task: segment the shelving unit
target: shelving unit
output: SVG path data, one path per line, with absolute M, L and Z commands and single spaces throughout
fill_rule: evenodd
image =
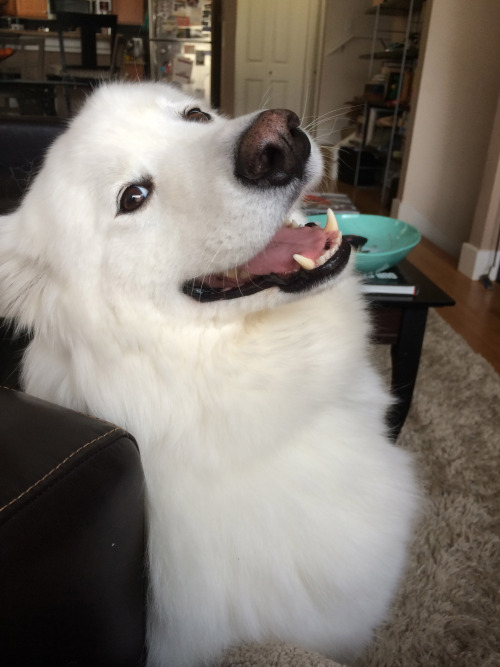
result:
M 411 91 L 413 73 L 419 54 L 417 42 L 420 31 L 411 29 L 419 19 L 425 0 L 386 0 L 366 12 L 374 16 L 372 47 L 370 52 L 359 57 L 369 61 L 368 82 L 362 95 L 352 101 L 353 107 L 363 107 L 362 115 L 358 113 L 355 119 L 359 126 L 358 141 L 344 150 L 348 160 L 355 161 L 353 186 L 357 187 L 369 184 L 375 173 L 383 174 L 381 181 L 381 205 L 387 208 L 389 196 L 394 180 L 399 177 Z M 379 20 L 381 16 L 403 17 L 406 21 L 403 42 L 380 50 L 377 44 L 379 40 Z M 382 74 L 374 74 L 375 64 L 382 65 Z
M 149 35 L 151 70 L 152 78 L 175 84 L 185 92 L 210 103 L 212 42 L 212 1 L 206 0 L 192 4 L 185 0 L 148 0 L 149 14 Z
M 409 0 L 384 0 L 384 1 L 373 7 L 367 10 L 366 14 L 375 14 L 392 16 L 401 15 L 406 16 L 408 12 L 410 3 Z M 418 12 L 422 10 L 425 0 L 414 0 L 413 5 L 413 11 Z

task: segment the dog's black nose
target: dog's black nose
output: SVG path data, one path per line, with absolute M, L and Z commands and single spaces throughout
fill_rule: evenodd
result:
M 305 165 L 310 154 L 311 147 L 308 137 L 299 127 L 300 122 L 298 116 L 294 112 L 282 109 L 264 111 L 259 114 L 240 138 L 235 161 L 235 175 L 247 184 L 262 187 L 286 186 L 293 178 L 301 179 L 304 174 Z

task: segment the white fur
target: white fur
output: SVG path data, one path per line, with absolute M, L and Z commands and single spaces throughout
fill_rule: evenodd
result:
M 373 628 L 384 619 L 402 571 L 418 496 L 409 455 L 387 442 L 383 415 L 390 401 L 366 357 L 367 318 L 351 268 L 327 286 L 294 297 L 274 289 L 232 301 L 200 304 L 181 293 L 180 284 L 196 275 L 223 270 L 248 260 L 270 240 L 301 193 L 290 186 L 276 192 L 243 187 L 232 174 L 235 142 L 254 116 L 231 120 L 215 115 L 211 123 L 186 122 L 178 113 L 194 103 L 160 83 L 103 86 L 90 99 L 64 135 L 51 148 L 43 168 L 18 211 L 0 221 L 0 311 L 33 330 L 35 336 L 24 359 L 24 385 L 27 392 L 110 420 L 129 429 L 138 438 L 147 483 L 151 590 L 149 608 L 149 665 L 189 667 L 211 662 L 225 647 L 245 641 L 283 640 L 303 645 L 342 660 L 349 660 L 371 639 Z M 124 186 L 145 175 L 152 177 L 156 187 L 147 204 L 133 214 L 117 215 L 117 201 Z M 308 184 L 320 173 L 321 159 L 313 146 Z

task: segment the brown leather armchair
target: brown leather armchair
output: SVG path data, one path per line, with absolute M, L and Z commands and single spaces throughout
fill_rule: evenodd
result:
M 113 666 L 134 666 L 142 663 L 145 634 L 144 511 L 144 480 L 137 446 L 132 436 L 116 426 L 29 396 L 11 388 L 0 387 L 0 641 L 2 665 L 13 667 L 30 665 Z

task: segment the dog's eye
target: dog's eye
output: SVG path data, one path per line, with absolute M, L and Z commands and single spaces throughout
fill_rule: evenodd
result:
M 207 122 L 211 120 L 211 116 L 207 113 L 198 108 L 194 108 L 186 111 L 184 115 L 187 120 L 197 122 Z
M 126 188 L 121 195 L 119 205 L 120 213 L 128 213 L 136 210 L 143 205 L 151 191 L 151 184 L 133 184 L 126 187 Z

